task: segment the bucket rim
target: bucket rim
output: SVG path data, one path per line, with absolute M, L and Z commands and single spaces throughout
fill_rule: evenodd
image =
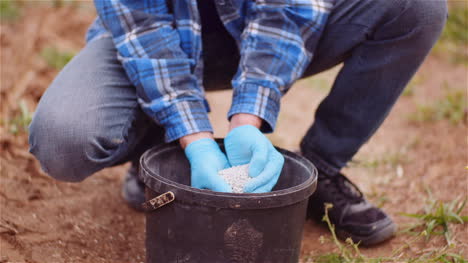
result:
M 146 151 L 140 158 L 140 171 L 139 176 L 148 188 L 155 192 L 162 193 L 168 191 L 175 192 L 176 200 L 180 202 L 195 204 L 201 204 L 207 206 L 221 208 L 244 209 L 263 209 L 287 206 L 304 200 L 311 196 L 316 188 L 318 171 L 315 166 L 308 160 L 300 155 L 279 147 L 275 147 L 285 158 L 290 160 L 310 171 L 312 175 L 300 184 L 289 188 L 263 193 L 236 193 L 218 192 L 206 189 L 201 189 L 197 188 L 170 180 L 150 170 L 147 161 L 152 159 L 152 156 L 164 154 L 166 152 L 176 150 L 181 150 L 180 146 L 176 143 L 169 143 L 156 146 Z M 215 141 L 221 146 L 224 144 L 220 138 Z M 190 196 L 190 198 L 177 198 L 179 196 Z M 278 201 L 283 198 L 282 202 Z

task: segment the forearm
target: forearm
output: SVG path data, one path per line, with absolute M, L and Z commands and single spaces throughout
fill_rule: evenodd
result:
M 331 9 L 333 0 L 322 0 L 303 1 L 297 0 L 280 2 L 271 0 L 253 1 L 247 10 L 248 16 L 241 40 L 239 69 L 232 82 L 234 91 L 232 106 L 228 114 L 229 118 L 240 113 L 248 113 L 257 116 L 262 119 L 261 132 L 268 133 L 274 130 L 280 107 L 280 99 L 292 85 L 303 73 L 311 60 L 316 46 L 326 24 L 326 19 Z
M 262 123 L 262 119 L 259 117 L 255 115 L 244 113 L 240 113 L 232 116 L 229 126 L 229 130 L 231 130 L 237 127 L 245 125 L 251 125 L 259 129 L 261 127 Z
M 259 129 L 262 123 L 262 119 L 255 115 L 249 114 L 239 113 L 241 114 L 235 114 L 231 119 L 229 126 L 229 131 L 237 127 L 245 125 L 251 125 Z M 209 132 L 198 132 L 200 133 L 195 133 L 184 136 L 179 139 L 180 146 L 184 149 L 191 143 L 197 140 L 205 138 L 214 139 L 213 133 Z
M 208 110 L 203 91 L 199 87 L 198 81 L 193 69 L 199 61 L 197 51 L 188 50 L 183 48 L 181 43 L 186 38 L 181 38 L 178 29 L 174 27 L 174 18 L 166 5 L 166 1 L 156 1 L 149 7 L 145 1 L 119 0 L 95 0 L 96 10 L 104 27 L 112 36 L 119 59 L 129 79 L 136 88 L 138 100 L 143 111 L 159 125 L 164 127 L 166 135 L 165 142 L 171 142 L 189 134 L 204 132 L 211 132 L 212 128 L 208 118 Z
M 198 140 L 206 138 L 213 139 L 214 139 L 213 134 L 210 132 L 198 132 L 200 133 L 195 133 L 184 136 L 179 139 L 180 146 L 184 149 L 191 143 Z

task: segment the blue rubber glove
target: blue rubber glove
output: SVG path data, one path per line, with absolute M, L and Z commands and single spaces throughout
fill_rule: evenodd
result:
M 277 182 L 281 172 L 284 162 L 284 158 L 273 146 L 267 137 L 261 133 L 259 129 L 251 125 L 245 125 L 237 127 L 230 131 L 224 141 L 227 156 L 230 164 L 233 166 L 249 164 L 249 176 L 254 178 L 244 187 L 244 192 L 255 193 L 270 192 Z
M 217 143 L 213 139 L 205 138 L 194 141 L 185 148 L 185 153 L 191 165 L 191 181 L 192 187 L 203 189 L 208 189 L 220 192 L 232 192 L 232 188 L 218 175 L 218 171 L 229 167 L 229 164 L 225 155 L 220 149 Z

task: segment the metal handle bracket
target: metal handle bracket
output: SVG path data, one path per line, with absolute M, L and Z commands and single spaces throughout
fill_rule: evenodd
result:
M 153 211 L 165 205 L 170 203 L 175 200 L 175 196 L 173 192 L 169 191 L 167 192 L 147 201 L 142 204 L 142 207 L 144 211 L 149 212 Z

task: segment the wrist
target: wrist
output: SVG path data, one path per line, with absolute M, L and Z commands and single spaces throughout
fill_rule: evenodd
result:
M 184 136 L 179 139 L 180 146 L 184 149 L 191 143 L 198 140 L 207 138 L 210 139 L 214 140 L 213 134 L 210 132 L 198 132 L 200 133 L 195 133 Z
M 245 125 L 251 125 L 257 128 L 258 130 L 261 127 L 263 120 L 259 117 L 255 115 L 244 113 L 240 113 L 232 116 L 230 121 L 229 130 L 231 130 L 237 127 Z

